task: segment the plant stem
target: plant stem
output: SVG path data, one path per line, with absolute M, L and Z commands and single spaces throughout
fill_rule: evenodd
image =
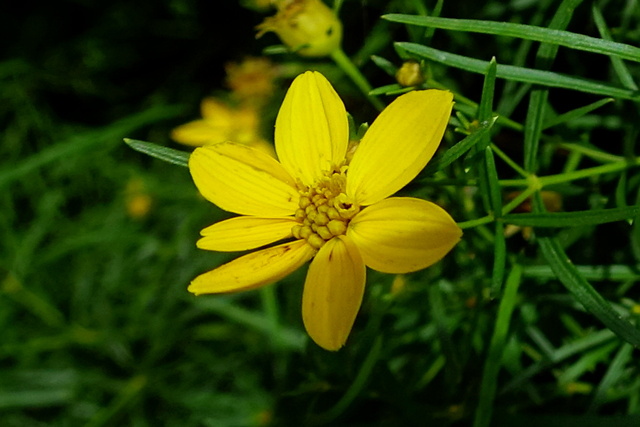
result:
M 369 94 L 372 88 L 367 80 L 361 72 L 344 52 L 340 47 L 332 52 L 331 57 L 336 63 L 351 79 L 378 111 L 382 111 L 385 107 L 384 103 L 376 97 Z

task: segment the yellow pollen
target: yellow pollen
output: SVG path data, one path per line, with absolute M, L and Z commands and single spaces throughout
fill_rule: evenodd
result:
M 295 217 L 299 224 L 292 227 L 292 235 L 298 239 L 305 239 L 309 245 L 317 249 L 321 248 L 326 242 L 336 236 L 345 234 L 350 220 L 360 211 L 360 207 L 345 194 L 346 182 L 346 168 L 342 167 L 338 172 L 328 172 L 312 186 L 300 189 L 299 209 L 295 213 Z

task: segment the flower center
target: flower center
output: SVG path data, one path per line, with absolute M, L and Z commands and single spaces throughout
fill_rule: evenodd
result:
M 339 172 L 331 171 L 317 181 L 313 186 L 301 188 L 300 193 L 299 207 L 294 215 L 300 224 L 291 227 L 293 236 L 298 239 L 305 239 L 313 247 L 317 249 L 321 248 L 325 242 L 336 236 L 345 234 L 350 220 L 360 211 L 360 207 L 356 204 L 345 194 L 346 182 L 346 167 L 342 167 Z

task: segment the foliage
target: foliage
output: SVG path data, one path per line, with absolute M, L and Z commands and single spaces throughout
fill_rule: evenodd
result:
M 634 0 L 583 2 L 576 0 L 456 2 L 410 0 L 336 1 L 345 34 L 343 50 L 327 58 L 303 58 L 274 47 L 276 36 L 254 40 L 254 29 L 265 15 L 232 2 L 167 1 L 37 3 L 2 14 L 7 46 L 0 67 L 0 122 L 3 126 L 0 171 L 0 329 L 0 418 L 5 426 L 105 426 L 408 425 L 631 426 L 640 423 L 640 367 L 637 362 L 640 260 L 640 177 L 638 173 L 640 8 Z M 445 207 L 464 230 L 463 240 L 442 262 L 424 271 L 396 277 L 373 272 L 368 276 L 365 300 L 346 347 L 334 354 L 316 347 L 305 334 L 299 314 L 304 270 L 264 289 L 238 294 L 192 297 L 186 290 L 189 280 L 236 255 L 200 251 L 194 246 L 201 228 L 228 216 L 200 198 L 185 168 L 188 150 L 168 140 L 172 128 L 197 116 L 201 97 L 226 95 L 224 64 L 267 51 L 279 71 L 277 91 L 263 108 L 263 133 L 271 137 L 275 113 L 292 78 L 306 69 L 322 70 L 344 100 L 354 123 L 372 123 L 380 106 L 409 89 L 395 82 L 395 73 L 405 60 L 416 60 L 425 70 L 425 87 L 447 88 L 455 94 L 455 112 L 437 158 L 401 194 L 427 198 Z M 563 207 L 542 198 L 549 192 Z

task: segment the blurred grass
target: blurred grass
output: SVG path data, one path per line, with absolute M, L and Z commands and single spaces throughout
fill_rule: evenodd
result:
M 636 1 L 566 2 L 501 2 L 343 1 L 340 9 L 347 36 L 343 47 L 386 103 L 400 88 L 390 75 L 408 54 L 424 62 L 430 87 L 445 87 L 456 93 L 456 113 L 437 159 L 405 192 L 441 203 L 465 228 L 465 237 L 453 253 L 432 268 L 405 276 L 401 286 L 392 287 L 392 277 L 370 271 L 366 299 L 347 346 L 335 355 L 310 344 L 299 319 L 303 271 L 259 292 L 194 298 L 185 291 L 191 278 L 233 257 L 195 249 L 200 229 L 227 215 L 200 198 L 186 169 L 137 153 L 121 142 L 128 137 L 186 151 L 167 139 L 172 127 L 197 117 L 200 98 L 224 90 L 224 62 L 258 54 L 276 38 L 254 41 L 253 27 L 265 16 L 231 2 L 145 1 L 134 3 L 38 2 L 39 7 L 22 5 L 0 14 L 6 43 L 0 63 L 0 320 L 0 418 L 3 426 L 78 426 L 449 425 L 631 426 L 640 423 L 640 378 L 635 343 L 640 306 L 637 286 L 640 258 L 638 150 L 638 64 L 619 57 L 536 43 L 524 34 L 549 34 L 521 26 L 508 37 L 471 33 L 474 24 L 492 28 L 491 22 L 562 29 L 568 40 L 585 40 L 577 35 L 603 38 L 599 45 L 634 54 L 640 42 L 640 10 Z M 273 117 L 290 78 L 305 68 L 320 69 L 331 78 L 357 123 L 374 120 L 375 110 L 335 65 L 326 60 L 304 60 L 287 55 L 272 58 L 288 70 L 265 117 Z M 468 28 L 436 29 L 421 25 L 449 21 L 414 17 L 420 26 L 397 24 L 379 16 L 433 15 L 470 20 Z M 522 203 L 541 188 L 560 194 L 564 212 L 546 212 L 538 199 L 528 213 Z M 134 198 L 150 209 L 142 214 L 130 208 Z

